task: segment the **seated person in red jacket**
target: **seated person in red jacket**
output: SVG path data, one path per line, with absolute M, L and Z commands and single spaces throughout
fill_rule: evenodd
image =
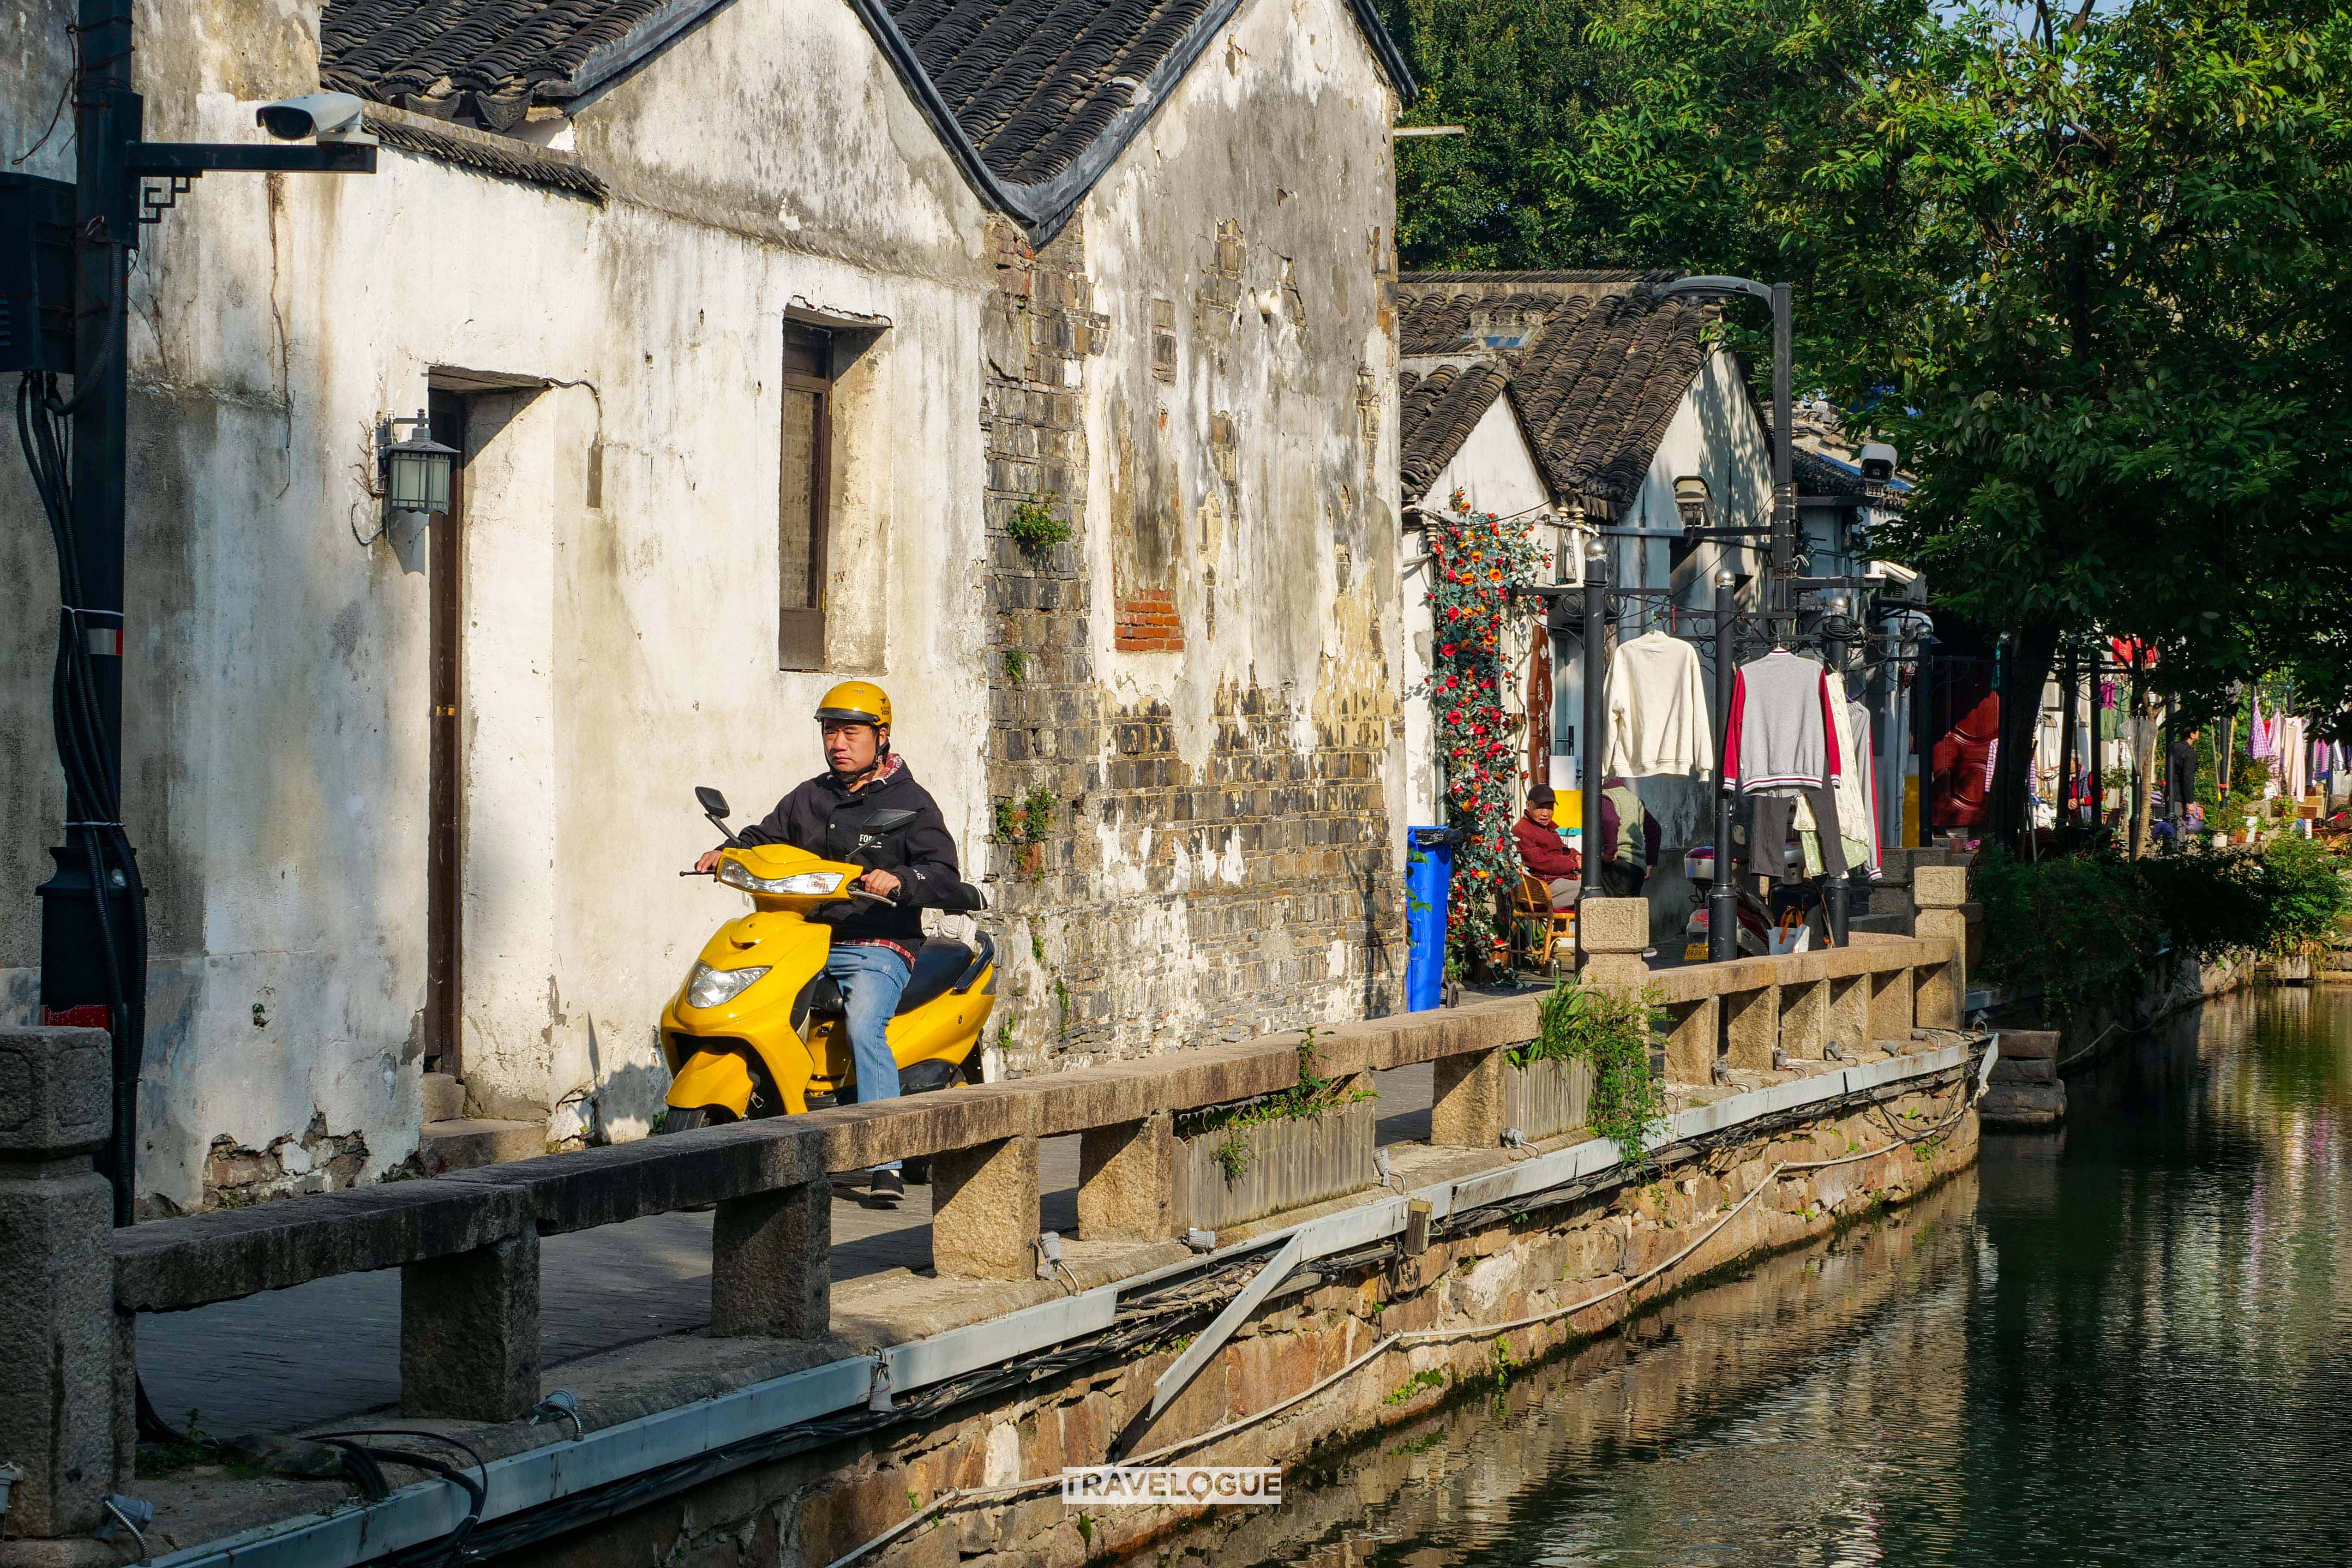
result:
M 1554 791 L 1540 783 L 1529 789 L 1525 815 L 1513 826 L 1513 837 L 1520 860 L 1527 870 L 1547 882 L 1553 909 L 1572 909 L 1577 901 L 1581 868 L 1580 854 L 1565 846 L 1554 820 Z

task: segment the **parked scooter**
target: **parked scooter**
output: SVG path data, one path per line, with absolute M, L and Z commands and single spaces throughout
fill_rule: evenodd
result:
M 796 1113 L 854 1100 L 855 1070 L 840 988 L 824 971 L 833 938 L 826 914 L 859 901 L 895 902 L 855 886 L 869 853 L 914 825 L 914 812 L 877 810 L 866 818 L 851 861 L 833 861 L 786 845 L 745 846 L 727 824 L 728 804 L 719 792 L 706 787 L 695 791 L 706 815 L 726 837 L 714 880 L 750 894 L 754 910 L 724 923 L 705 946 L 660 1019 L 660 1044 L 673 1076 L 662 1130 L 673 1131 L 749 1118 Z M 982 1028 L 993 1005 L 993 942 L 981 931 L 971 944 L 935 936 L 923 943 L 887 1032 L 903 1094 L 978 1080 Z M 968 913 L 986 907 L 979 889 L 960 882 L 945 908 Z

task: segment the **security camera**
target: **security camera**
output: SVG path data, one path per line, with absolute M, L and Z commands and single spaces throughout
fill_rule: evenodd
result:
M 1708 526 L 1711 521 L 1711 490 L 1706 479 L 1698 476 L 1683 476 L 1674 481 L 1674 493 L 1679 519 L 1685 532 L 1694 532 Z
M 262 105 L 256 111 L 257 123 L 275 138 L 290 141 L 312 139 L 321 142 L 374 144 L 376 140 L 362 128 L 363 102 L 356 96 L 344 93 L 331 92 L 311 94 Z
M 1896 451 L 1892 446 L 1883 443 L 1866 443 L 1860 449 L 1858 463 L 1862 477 L 1868 481 L 1881 483 L 1890 480 L 1894 475 L 1897 458 Z

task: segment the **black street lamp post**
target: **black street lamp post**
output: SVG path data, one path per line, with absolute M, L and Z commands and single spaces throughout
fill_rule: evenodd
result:
M 319 139 L 314 145 L 164 143 L 142 142 L 142 99 L 132 89 L 133 7 L 130 0 L 79 0 L 75 83 L 77 176 L 70 189 L 72 267 L 46 268 L 42 217 L 68 205 L 64 183 L 21 176 L 0 189 L 0 274 L 68 287 L 65 300 L 37 294 L 11 302 L 16 323 L 70 319 L 70 356 L 58 333 L 0 332 L 0 370 L 20 370 L 19 426 L 58 554 L 61 612 L 54 710 L 66 786 L 66 842 L 51 849 L 57 870 L 43 887 L 41 1001 L 45 1021 L 104 1026 L 113 1034 L 114 1123 L 106 1159 L 118 1225 L 133 1218 L 138 1078 L 142 1059 L 146 951 L 144 893 L 122 818 L 121 790 L 125 599 L 124 537 L 128 434 L 127 305 L 129 262 L 142 225 L 155 222 L 206 172 L 373 173 L 378 149 L 360 127 L 360 101 L 331 93 L 267 107 L 260 117 L 274 137 Z M 57 373 L 71 373 L 72 397 L 57 396 Z

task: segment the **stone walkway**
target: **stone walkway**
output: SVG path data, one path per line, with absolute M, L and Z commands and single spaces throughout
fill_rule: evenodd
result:
M 397 1405 L 400 1313 L 397 1270 L 331 1279 L 184 1313 L 141 1315 L 138 1360 L 155 1407 L 175 1425 L 193 1417 L 204 1432 L 215 1436 L 278 1432 Z M 560 1387 L 562 1363 L 644 1339 L 699 1329 L 709 1321 L 710 1214 L 668 1214 L 544 1240 L 542 1247 L 541 1336 L 546 1387 Z M 930 1189 L 914 1185 L 895 1210 L 838 1197 L 834 1205 L 834 1277 L 836 1282 L 898 1269 L 929 1270 Z M 1376 1075 L 1381 1100 L 1381 1143 L 1425 1140 L 1429 1131 L 1430 1068 L 1424 1064 Z M 1076 1227 L 1077 1139 L 1071 1135 L 1041 1143 L 1042 1227 L 1073 1235 Z

